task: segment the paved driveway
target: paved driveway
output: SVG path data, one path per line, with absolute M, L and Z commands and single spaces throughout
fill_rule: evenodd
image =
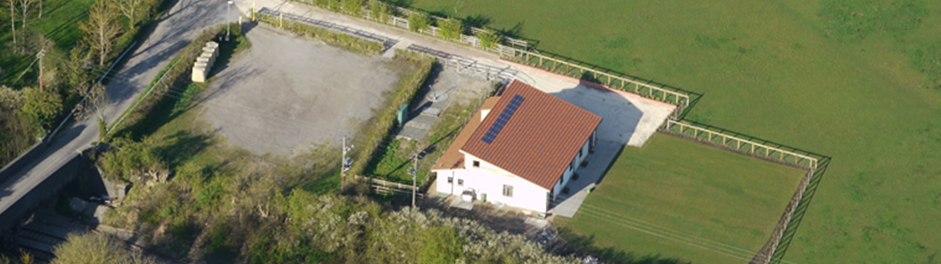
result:
M 328 143 L 339 147 L 341 136 L 352 135 L 374 114 L 373 110 L 381 107 L 386 98 L 383 94 L 391 89 L 404 71 L 403 65 L 379 56 L 366 56 L 324 44 L 320 41 L 298 37 L 280 30 L 267 29 L 264 25 L 247 30 L 246 36 L 252 44 L 251 48 L 237 55 L 220 71 L 213 76 L 201 102 L 205 109 L 204 116 L 214 129 L 227 138 L 230 143 L 250 150 L 258 154 L 299 154 L 307 150 L 313 145 Z

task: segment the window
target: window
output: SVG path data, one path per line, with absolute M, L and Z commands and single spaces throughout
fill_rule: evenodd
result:
M 479 168 L 480 166 L 480 161 L 475 161 L 477 160 L 473 161 L 473 167 L 475 168 Z
M 513 195 L 513 187 L 509 185 L 503 185 L 503 195 L 507 197 L 512 197 Z
M 464 180 L 462 179 L 458 179 L 458 184 L 459 186 L 463 186 L 464 184 Z
M 447 183 L 452 184 L 453 182 L 453 177 L 448 177 Z
M 581 158 L 581 156 L 583 153 L 584 148 L 581 148 L 578 153 L 577 158 Z
M 564 175 L 562 176 L 560 176 L 559 183 L 556 185 L 562 185 L 564 179 Z

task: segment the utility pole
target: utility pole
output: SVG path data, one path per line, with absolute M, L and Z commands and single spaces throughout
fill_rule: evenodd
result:
M 412 205 L 413 209 L 415 207 L 416 199 L 416 193 L 417 187 L 416 189 L 417 167 L 417 161 L 423 157 L 425 151 L 421 151 L 421 152 L 414 154 L 416 155 L 412 158 L 413 162 L 413 168 L 409 170 L 409 175 L 410 173 L 413 177 L 412 192 Z
M 43 72 L 44 74 L 43 59 L 45 51 L 45 50 L 43 47 L 37 55 L 37 59 L 39 60 L 40 67 L 39 65 L 40 71 L 40 85 L 41 91 L 44 91 L 44 78 Z
M 352 159 L 348 158 L 347 153 L 355 146 L 351 145 L 348 148 L 346 145 L 346 136 L 344 136 L 341 141 L 342 141 L 342 145 L 341 172 L 341 190 L 340 188 L 341 194 L 345 187 L 345 172 L 351 168 L 352 163 Z
M 413 176 L 412 193 L 412 206 L 414 209 L 415 205 L 415 202 L 416 190 L 415 190 L 417 174 L 417 166 L 418 154 L 417 154 L 412 158 L 413 162 L 413 168 L 408 172 Z

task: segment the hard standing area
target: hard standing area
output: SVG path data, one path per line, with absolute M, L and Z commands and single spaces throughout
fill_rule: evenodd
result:
M 572 219 L 556 218 L 556 222 L 564 229 L 563 236 L 572 244 L 591 242 L 598 247 L 606 247 L 641 258 L 674 259 L 696 263 L 746 263 L 766 241 L 800 180 L 803 170 L 745 156 L 701 144 L 690 144 L 689 140 L 656 133 L 643 148 L 626 147 L 597 187 L 588 197 Z
M 383 100 L 383 92 L 391 89 L 398 78 L 404 64 L 394 65 L 381 57 L 370 57 L 323 44 L 316 40 L 306 39 L 262 27 L 254 27 L 245 34 L 253 46 L 245 52 L 235 57 L 217 73 L 212 73 L 209 87 L 205 92 L 205 117 L 221 135 L 225 136 L 231 143 L 258 153 L 291 154 L 297 151 L 303 151 L 316 144 L 338 144 L 343 135 L 352 135 L 362 123 L 373 115 L 373 108 L 379 108 Z

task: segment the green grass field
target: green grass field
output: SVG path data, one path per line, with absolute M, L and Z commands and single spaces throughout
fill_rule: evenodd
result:
M 37 19 L 39 13 L 38 4 L 34 4 L 27 21 L 27 31 L 33 31 L 41 33 L 56 43 L 56 47 L 62 50 L 69 50 L 85 33 L 78 28 L 79 22 L 87 18 L 87 10 L 94 0 L 44 0 L 43 18 Z M 8 84 L 16 79 L 29 64 L 36 54 L 11 54 L 8 50 L 12 44 L 12 38 L 10 22 L 9 6 L 3 4 L 3 12 L 0 13 L 0 48 L 4 52 L 0 57 L 0 65 L 3 65 L 3 72 L 0 76 L 0 84 Z M 24 33 L 21 27 L 21 13 L 16 13 L 17 41 L 21 41 Z
M 559 226 L 572 232 L 562 235 L 576 245 L 590 243 L 595 252 L 604 252 L 598 249 L 607 248 L 624 251 L 624 256 L 612 255 L 606 256 L 627 263 L 652 256 L 663 259 L 709 263 L 744 263 L 765 243 L 792 195 L 805 171 L 787 166 L 759 160 L 664 134 L 655 134 L 643 148 L 626 147 L 595 191 L 591 193 L 574 218 L 555 218 Z
M 540 41 L 538 48 L 705 95 L 686 118 L 813 151 L 834 157 L 784 258 L 799 263 L 937 263 L 941 257 L 941 225 L 934 224 L 941 214 L 941 90 L 925 88 L 941 80 L 941 1 L 919 0 L 891 1 L 806 0 L 790 1 L 644 1 L 480 0 L 457 2 L 457 16 L 489 21 L 491 27 L 509 29 L 518 28 L 521 36 Z M 415 0 L 410 5 L 429 11 L 454 15 L 455 1 Z M 623 248 L 642 246 L 622 243 Z

